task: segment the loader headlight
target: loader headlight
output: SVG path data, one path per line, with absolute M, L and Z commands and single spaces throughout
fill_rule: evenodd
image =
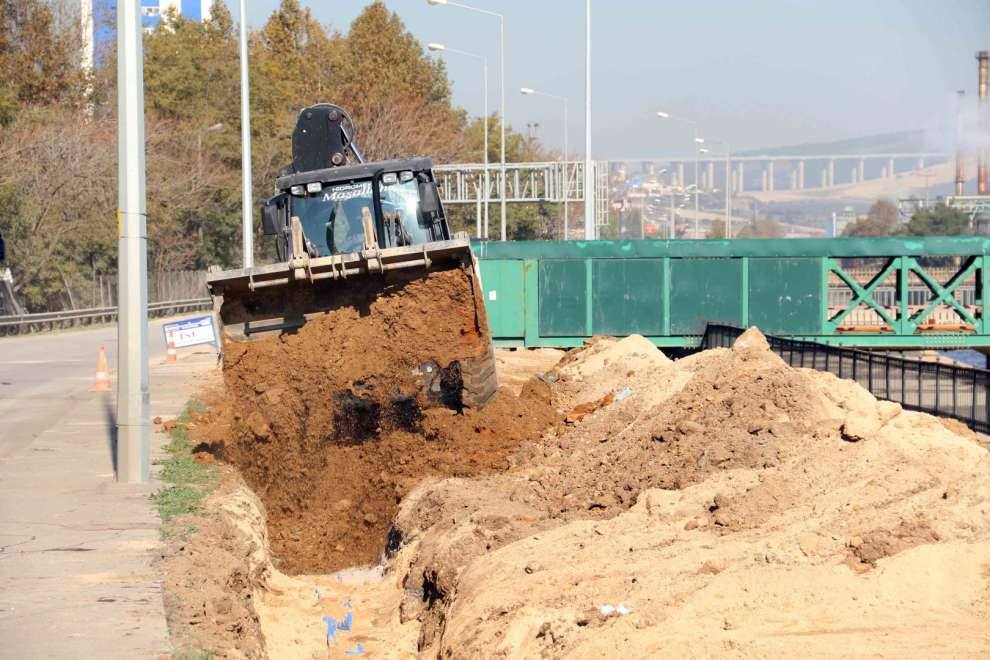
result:
M 404 171 L 399 174 L 400 181 L 404 183 L 410 181 L 415 177 L 411 171 Z
M 292 195 L 301 196 L 305 194 L 305 190 L 304 186 L 300 185 L 294 185 L 289 188 Z
M 398 181 L 398 177 L 396 173 L 392 172 L 383 174 L 382 179 L 382 185 L 395 185 Z
M 306 190 L 310 193 L 319 193 L 322 189 L 322 182 L 311 182 L 306 184 Z

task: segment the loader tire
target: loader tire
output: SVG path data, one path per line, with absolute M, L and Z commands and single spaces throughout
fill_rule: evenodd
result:
M 462 407 L 477 409 L 483 407 L 496 392 L 498 385 L 494 352 L 490 342 L 485 352 L 478 357 L 462 360 L 460 364 L 462 381 Z

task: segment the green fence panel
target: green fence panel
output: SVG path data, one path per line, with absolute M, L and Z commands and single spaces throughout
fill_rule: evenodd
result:
M 749 314 L 748 325 L 756 325 L 766 333 L 781 334 L 815 334 L 821 332 L 822 304 L 822 274 L 820 258 L 749 258 Z
M 579 337 L 588 335 L 587 320 L 587 298 L 586 265 L 584 259 L 541 259 L 539 263 L 539 327 L 540 337 Z
M 662 334 L 663 318 L 662 261 L 658 259 L 594 259 L 593 264 L 593 334 L 626 335 L 635 333 L 650 336 Z
M 743 314 L 743 262 L 738 259 L 672 259 L 671 264 L 671 333 L 677 335 L 702 335 L 707 323 L 740 324 Z
M 524 262 L 520 260 L 487 260 L 479 262 L 484 301 L 493 338 L 523 338 L 525 331 L 525 319 L 524 315 L 525 303 Z

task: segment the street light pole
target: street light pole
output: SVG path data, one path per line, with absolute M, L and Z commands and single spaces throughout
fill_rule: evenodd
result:
M 585 239 L 593 241 L 596 237 L 595 198 L 595 179 L 594 166 L 592 161 L 591 124 L 591 0 L 586 0 L 586 85 L 585 108 L 585 150 L 584 183 Z
M 730 146 L 727 142 L 718 140 L 709 140 L 708 142 L 715 144 L 721 144 L 725 150 L 725 195 L 724 218 L 724 237 L 727 239 L 731 238 L 731 189 L 732 187 L 730 178 L 731 170 L 731 151 Z
M 704 144 L 704 139 L 699 137 L 698 124 L 696 121 L 675 116 L 663 111 L 657 111 L 657 116 L 662 119 L 676 121 L 688 124 L 692 126 L 694 135 L 693 140 L 696 145 Z M 697 238 L 698 232 L 699 199 L 698 174 L 698 152 L 696 147 L 694 158 L 694 173 L 695 195 L 695 235 Z M 684 187 L 684 182 L 682 181 L 680 186 Z
M 506 116 L 505 57 L 504 26 L 504 15 L 462 3 L 449 0 L 426 0 L 429 5 L 447 5 L 484 14 L 498 18 L 499 22 L 500 91 L 500 175 L 499 188 L 501 220 L 500 225 L 500 240 L 507 241 L 507 213 L 505 187 L 506 177 L 506 158 L 505 154 L 506 142 L 505 138 Z
M 483 65 L 483 155 L 484 171 L 483 176 L 484 194 L 483 199 L 484 209 L 483 238 L 489 239 L 489 212 L 490 186 L 489 182 L 488 127 L 488 68 L 487 57 L 466 51 L 447 47 L 438 43 L 428 43 L 428 49 L 437 52 L 450 52 L 481 60 Z
M 118 164 L 118 280 L 119 299 L 118 324 L 118 375 L 116 429 L 116 480 L 128 483 L 142 483 L 149 479 L 149 388 L 147 320 L 147 255 L 143 73 L 143 58 L 141 4 L 138 0 L 119 0 L 117 6 Z
M 240 61 L 241 138 L 242 146 L 242 237 L 243 267 L 248 268 L 254 266 L 253 249 L 253 220 L 251 146 L 248 74 L 247 28 L 246 5 L 246 0 L 240 0 L 240 22 L 239 39 Z
M 569 232 L 568 203 L 568 197 L 570 178 L 568 164 L 568 105 L 566 97 L 543 92 L 529 88 L 521 88 L 520 93 L 524 95 L 535 95 L 547 97 L 561 101 L 563 105 L 563 151 L 562 155 L 563 177 L 563 222 L 564 226 L 563 235 L 563 240 L 567 239 Z

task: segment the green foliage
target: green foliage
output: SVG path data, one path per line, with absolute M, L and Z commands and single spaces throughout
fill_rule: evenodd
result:
M 166 536 L 180 532 L 172 523 L 173 518 L 196 512 L 202 500 L 217 483 L 218 474 L 214 467 L 197 462 L 192 455 L 192 448 L 186 427 L 193 414 L 206 410 L 202 403 L 192 398 L 177 419 L 178 425 L 170 431 L 170 441 L 163 449 L 171 455 L 163 462 L 157 478 L 167 484 L 152 495 L 162 521 L 162 534 Z
M 918 210 L 901 230 L 901 235 L 926 236 L 957 236 L 971 233 L 969 216 L 964 212 L 941 203 L 934 207 Z

